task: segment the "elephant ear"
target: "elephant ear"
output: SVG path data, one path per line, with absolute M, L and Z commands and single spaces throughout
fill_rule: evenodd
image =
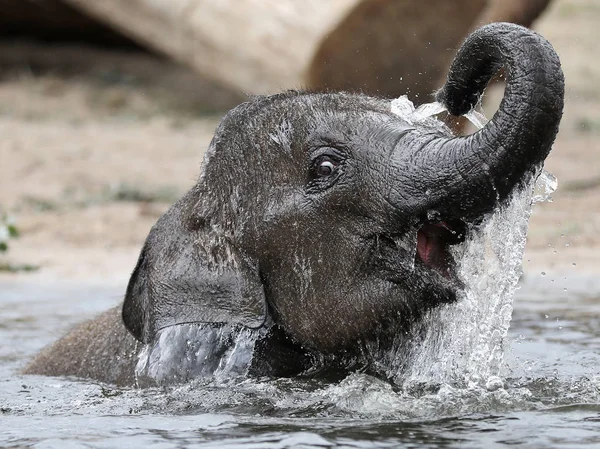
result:
M 152 341 L 159 330 L 173 325 L 187 323 L 223 323 L 238 324 L 251 328 L 257 328 L 264 324 L 267 312 L 265 295 L 256 264 L 233 247 L 229 239 L 201 220 L 196 220 L 197 225 L 190 225 L 189 212 L 194 203 L 191 192 L 170 209 L 153 227 L 142 250 L 126 291 L 122 314 L 125 326 L 136 339 L 145 343 Z

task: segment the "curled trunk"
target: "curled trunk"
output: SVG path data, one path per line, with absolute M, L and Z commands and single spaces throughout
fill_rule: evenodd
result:
M 556 136 L 563 109 L 564 79 L 557 54 L 549 43 L 537 33 L 517 25 L 505 23 L 496 23 L 481 28 L 472 34 L 464 43 L 453 62 L 445 85 L 437 94 L 437 100 L 445 105 L 452 115 L 464 115 L 475 106 L 487 84 L 500 68 L 505 68 L 507 82 L 504 97 L 498 110 L 488 124 L 481 130 L 469 136 L 452 138 L 413 133 L 415 149 L 411 156 L 420 168 L 419 179 L 414 193 L 419 208 L 425 207 L 453 215 L 460 214 L 461 218 L 474 218 L 490 210 L 500 201 L 504 200 L 525 175 L 545 159 Z

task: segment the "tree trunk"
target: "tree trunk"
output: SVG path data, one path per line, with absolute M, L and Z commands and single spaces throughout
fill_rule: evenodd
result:
M 325 89 L 358 91 L 390 97 L 406 93 L 417 103 L 429 101 L 434 90 L 443 84 L 443 77 L 456 49 L 469 32 L 478 25 L 492 21 L 507 20 L 529 26 L 550 0 L 125 0 L 63 0 L 68 3 L 112 25 L 125 34 L 194 68 L 200 73 L 235 90 L 253 94 L 272 93 L 291 88 Z
M 273 93 L 290 88 L 361 90 L 391 97 L 412 90 L 412 96 L 430 94 L 452 56 L 455 48 L 483 10 L 486 0 L 243 0 L 65 0 L 70 4 L 111 24 L 125 34 L 195 68 L 199 72 L 234 89 L 249 93 Z

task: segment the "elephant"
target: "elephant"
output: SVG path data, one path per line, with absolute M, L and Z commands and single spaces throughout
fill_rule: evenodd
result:
M 39 354 L 23 371 L 30 374 L 73 375 L 123 385 L 136 384 L 136 373 L 156 363 L 156 356 L 190 344 L 197 357 L 193 372 L 208 376 L 227 365 L 230 373 L 273 377 L 343 373 L 371 366 L 364 350 L 366 342 L 390 345 L 434 308 L 459 301 L 463 288 L 451 250 L 532 174 L 548 155 L 557 134 L 563 108 L 564 80 L 557 54 L 543 37 L 517 24 L 497 23 L 482 27 L 470 35 L 458 51 L 445 84 L 435 97 L 456 117 L 473 109 L 490 79 L 503 67 L 508 77 L 503 101 L 489 124 L 472 135 L 456 137 L 436 119 L 415 124 L 391 111 L 391 101 L 355 93 L 294 91 L 256 97 L 234 108 L 222 119 L 207 150 L 198 182 L 158 220 L 148 235 L 126 290 L 123 304 L 78 327 Z M 188 377 L 164 375 L 159 382 Z

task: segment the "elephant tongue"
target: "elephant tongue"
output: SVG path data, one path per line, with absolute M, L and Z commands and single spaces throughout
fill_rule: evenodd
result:
M 447 249 L 453 235 L 451 231 L 444 222 L 433 224 L 426 224 L 417 232 L 417 256 L 428 266 L 438 271 L 445 276 L 449 276 L 449 266 L 448 259 L 449 255 Z

